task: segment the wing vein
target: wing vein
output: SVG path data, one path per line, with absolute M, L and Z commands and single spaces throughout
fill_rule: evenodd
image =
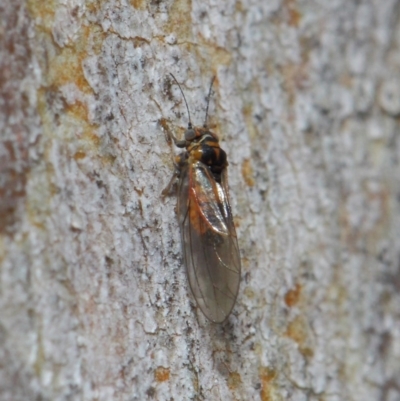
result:
M 195 275 L 197 286 L 201 294 L 202 299 L 206 302 L 206 297 L 205 297 L 202 289 L 200 283 L 197 270 L 195 266 L 196 266 L 193 258 L 194 256 L 193 244 L 192 237 L 192 233 L 191 220 L 189 217 L 188 224 L 189 237 L 190 247 L 190 255 L 192 263 L 194 275 Z M 190 209 L 191 203 L 190 197 L 189 196 L 189 201 L 188 210 Z M 193 293 L 193 288 L 192 291 Z

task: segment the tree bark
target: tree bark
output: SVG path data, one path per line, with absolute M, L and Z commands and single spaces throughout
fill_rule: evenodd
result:
M 235 0 L 219 1 L 152 0 L 64 1 L 13 0 L 0 6 L 0 400 L 319 400 L 394 401 L 400 399 L 400 28 L 400 1 Z M 181 136 L 189 120 L 179 89 L 170 81 L 169 72 L 181 82 L 195 125 L 203 125 L 209 81 L 216 76 L 208 120 L 228 155 L 230 192 L 242 261 L 241 287 L 236 305 L 228 321 L 220 325 L 210 324 L 196 307 L 185 276 L 174 196 L 162 200 L 161 193 L 173 171 L 172 152 L 166 141 L 160 120 Z

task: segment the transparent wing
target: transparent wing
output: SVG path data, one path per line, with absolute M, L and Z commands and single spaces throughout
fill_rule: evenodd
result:
M 200 308 L 207 318 L 214 322 L 222 322 L 227 318 L 233 307 L 238 293 L 240 278 L 240 255 L 227 192 L 226 175 L 222 174 L 221 183 L 216 182 L 212 174 L 204 164 L 198 162 L 184 168 L 181 173 L 178 206 L 184 258 L 191 290 Z

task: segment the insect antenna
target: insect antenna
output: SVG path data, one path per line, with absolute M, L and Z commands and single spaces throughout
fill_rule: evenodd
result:
M 205 129 L 207 126 L 208 113 L 210 100 L 212 89 L 213 84 L 215 80 L 215 76 L 214 76 L 211 81 L 211 82 L 208 95 L 207 98 L 207 104 L 206 109 L 205 120 L 203 126 Z
M 188 128 L 191 129 L 192 127 L 192 125 L 190 113 L 187 101 L 186 100 L 184 93 L 179 83 L 175 77 L 171 72 L 170 74 L 178 86 L 180 90 L 184 100 L 187 110 L 189 119 Z

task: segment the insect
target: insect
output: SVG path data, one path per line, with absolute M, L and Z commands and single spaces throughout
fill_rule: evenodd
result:
M 184 135 L 184 139 L 178 140 L 172 133 L 163 119 L 162 125 L 166 133 L 168 143 L 172 140 L 177 147 L 186 149 L 175 158 L 175 172 L 169 184 L 163 191 L 163 195 L 169 194 L 173 186 L 178 182 L 178 216 L 181 232 L 182 246 L 189 284 L 194 297 L 201 310 L 208 319 L 216 323 L 220 323 L 227 319 L 235 303 L 239 288 L 241 264 L 237 238 L 228 197 L 227 172 L 228 163 L 225 151 L 220 148 L 218 137 L 207 128 L 207 121 L 209 104 L 214 78 L 211 83 L 207 99 L 206 114 L 203 127 L 193 127 L 190 116 L 190 111 L 184 94 L 176 78 L 171 74 L 181 92 L 186 105 L 189 120 L 188 127 Z

